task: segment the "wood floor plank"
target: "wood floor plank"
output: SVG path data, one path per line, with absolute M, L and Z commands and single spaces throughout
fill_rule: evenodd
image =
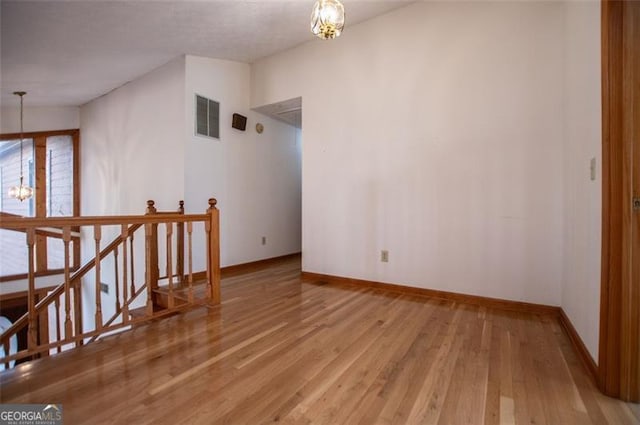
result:
M 421 321 L 410 319 L 414 317 L 421 317 L 428 318 L 433 307 L 428 304 L 412 305 L 403 302 L 396 305 L 402 310 L 390 317 L 381 325 L 385 330 L 375 343 L 377 350 L 368 350 L 330 387 L 324 397 L 315 404 L 308 414 L 314 418 L 313 422 L 320 424 L 332 424 L 349 423 L 349 416 L 361 399 L 371 388 L 379 384 L 379 378 L 385 369 L 395 367 L 395 359 L 403 356 L 421 329 Z
M 488 363 L 485 406 L 484 410 L 485 414 L 483 421 L 484 425 L 496 425 L 500 424 L 500 361 L 500 338 L 502 330 L 496 320 L 490 320 L 492 328 L 490 345 L 489 350 Z
M 437 348 L 438 352 L 435 361 L 424 380 L 418 396 L 413 405 L 406 422 L 413 423 L 436 424 L 442 411 L 445 396 L 451 383 L 451 377 L 458 358 L 461 353 L 463 342 L 460 320 L 463 312 L 463 308 L 457 308 L 446 332 L 445 336 L 441 344 Z
M 300 258 L 292 257 L 231 275 L 222 280 L 222 305 L 200 308 L 103 339 L 74 350 L 49 357 L 0 373 L 0 403 L 62 403 L 66 423 L 115 424 L 323 424 L 372 425 L 461 424 L 638 425 L 640 408 L 599 394 L 555 316 L 502 310 L 348 284 L 300 280 Z
M 235 346 L 231 347 L 219 354 L 173 377 L 160 385 L 150 388 L 148 392 L 152 396 L 171 388 L 176 385 L 186 380 L 208 368 L 214 364 L 239 350 L 245 347 L 287 325 L 287 323 L 283 322 L 252 337 Z
M 364 424 L 373 423 L 377 421 L 381 423 L 404 423 L 418 395 L 423 378 L 427 375 L 437 351 L 428 349 L 437 345 L 433 343 L 444 326 L 441 322 L 443 318 L 448 318 L 453 314 L 453 310 L 445 306 L 443 301 L 432 302 L 432 314 L 422 322 L 420 332 L 413 341 L 403 356 L 386 368 L 377 376 L 375 398 L 370 397 L 363 401 L 363 411 L 353 411 L 345 423 L 359 423 Z

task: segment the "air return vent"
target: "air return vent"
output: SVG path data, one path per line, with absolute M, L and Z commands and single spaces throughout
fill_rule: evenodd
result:
M 219 139 L 219 102 L 211 100 L 199 95 L 195 95 L 196 112 L 195 133 L 197 135 Z

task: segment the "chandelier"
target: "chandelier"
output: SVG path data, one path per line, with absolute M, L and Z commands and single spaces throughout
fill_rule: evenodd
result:
M 11 198 L 17 199 L 21 202 L 32 197 L 33 193 L 33 188 L 25 185 L 24 186 L 23 166 L 23 119 L 23 96 L 27 93 L 22 91 L 17 91 L 12 94 L 16 95 L 20 97 L 20 181 L 19 186 L 14 186 L 9 189 L 8 194 Z
M 311 32 L 322 39 L 332 39 L 338 37 L 341 33 L 344 27 L 345 17 L 344 7 L 339 0 L 317 0 L 314 6 L 311 17 Z

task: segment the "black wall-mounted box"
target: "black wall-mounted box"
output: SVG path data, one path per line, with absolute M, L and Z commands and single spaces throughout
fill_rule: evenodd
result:
M 244 131 L 246 130 L 247 117 L 236 113 L 233 114 L 232 123 L 232 127 L 239 130 Z

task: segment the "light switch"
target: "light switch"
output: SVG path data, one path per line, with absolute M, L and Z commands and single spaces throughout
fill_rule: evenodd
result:
M 595 157 L 590 159 L 590 177 L 592 181 L 596 180 L 596 159 Z

